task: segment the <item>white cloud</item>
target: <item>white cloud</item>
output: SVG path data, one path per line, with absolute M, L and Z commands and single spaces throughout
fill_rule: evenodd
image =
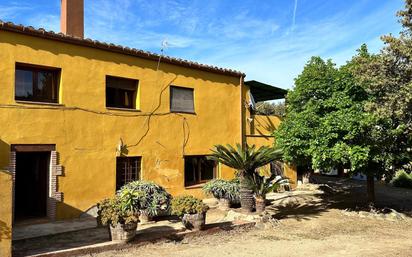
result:
M 12 20 L 19 15 L 22 11 L 26 11 L 32 9 L 29 5 L 16 3 L 15 2 L 11 2 L 3 5 L 0 5 L 0 19 L 7 21 Z
M 92 0 L 86 1 L 85 26 L 86 36 L 103 41 L 156 52 L 160 51 L 162 41 L 167 39 L 169 46 L 165 52 L 171 55 L 204 63 L 241 70 L 248 75 L 247 79 L 256 79 L 283 87 L 292 87 L 294 77 L 300 73 L 304 65 L 312 55 L 319 55 L 326 58 L 333 58 L 338 64 L 342 64 L 351 57 L 362 43 L 369 43 L 371 50 L 378 50 L 382 46 L 378 36 L 384 32 L 396 32 L 393 1 L 386 1 L 364 11 L 367 6 L 374 4 L 374 0 L 366 0 L 355 2 L 336 13 L 324 13 L 328 3 L 320 1 L 315 4 L 316 8 L 305 9 L 309 2 L 288 0 L 288 7 L 278 12 L 280 16 L 260 15 L 253 11 L 254 8 L 245 8 L 251 3 L 245 0 L 243 6 L 240 2 L 230 3 L 231 9 L 225 10 L 224 1 L 210 0 L 206 3 L 201 0 Z M 24 16 L 26 12 L 32 14 L 25 19 L 28 25 L 59 31 L 59 8 L 55 6 L 55 13 L 44 14 L 45 10 L 41 9 L 31 10 L 32 5 L 13 2 L 5 4 L 0 3 L 0 19 L 13 20 L 15 16 Z M 322 9 L 323 20 L 319 14 L 319 9 Z M 299 26 L 295 25 L 299 13 Z M 394 20 L 393 24 L 387 21 Z M 292 26 L 290 20 L 292 14 Z
M 43 28 L 47 30 L 51 30 L 55 32 L 60 32 L 60 16 L 56 15 L 48 15 L 40 14 L 29 18 L 28 23 L 29 24 L 36 24 L 36 27 L 41 28 Z
M 296 23 L 296 17 L 298 4 L 298 0 L 295 0 L 294 5 L 293 13 L 292 18 L 292 26 L 291 30 L 293 31 L 295 27 Z

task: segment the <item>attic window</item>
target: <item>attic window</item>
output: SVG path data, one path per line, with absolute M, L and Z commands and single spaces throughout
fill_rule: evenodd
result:
M 110 76 L 106 76 L 106 107 L 122 108 L 127 109 L 136 109 L 137 94 L 138 86 L 138 80 L 116 77 Z
M 171 86 L 170 89 L 170 108 L 171 112 L 193 113 L 195 113 L 194 106 L 194 89 L 181 87 Z

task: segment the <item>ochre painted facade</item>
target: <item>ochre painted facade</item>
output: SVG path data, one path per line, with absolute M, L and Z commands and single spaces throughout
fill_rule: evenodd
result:
M 0 30 L 0 123 L 0 167 L 9 168 L 11 146 L 18 144 L 54 144 L 58 155 L 58 165 L 62 165 L 62 175 L 57 177 L 57 191 L 63 194 L 62 200 L 57 203 L 57 219 L 76 218 L 104 198 L 114 195 L 116 186 L 116 160 L 119 141 L 124 143 L 124 156 L 141 156 L 141 179 L 154 181 L 162 185 L 173 195 L 188 194 L 203 197 L 200 186 L 187 188 L 184 185 L 184 157 L 192 155 L 207 155 L 215 144 L 228 144 L 245 143 L 261 145 L 273 145 L 273 138 L 269 134 L 270 129 L 278 126 L 280 120 L 275 117 L 265 117 L 255 116 L 254 135 L 252 135 L 249 121 L 250 115 L 246 105 L 248 89 L 243 83 L 243 75 L 227 74 L 161 62 L 138 57 L 24 34 Z M 15 63 L 61 68 L 61 72 L 58 104 L 41 104 L 15 101 Z M 106 108 L 105 81 L 107 75 L 135 79 L 139 81 L 137 103 L 138 109 L 130 111 L 110 109 Z M 195 114 L 174 113 L 170 112 L 170 85 L 193 88 L 194 92 Z M 234 170 L 220 164 L 217 171 L 217 177 L 228 179 L 234 177 Z M 257 132 L 262 132 L 259 138 Z
M 6 171 L 0 170 L 0 256 L 5 257 L 11 257 L 12 228 L 12 176 L 10 172 Z
M 250 113 L 246 113 L 247 118 L 246 119 L 245 125 L 246 135 L 245 133 L 246 141 L 247 145 L 256 145 L 257 147 L 264 146 L 271 146 L 275 144 L 275 139 L 273 135 L 273 131 L 277 129 L 281 122 L 281 119 L 277 116 L 251 115 Z M 293 188 L 297 187 L 297 177 L 296 168 L 292 165 L 284 164 L 284 175 L 288 178 Z
M 127 156 L 142 156 L 142 179 L 158 182 L 174 195 L 183 194 L 191 194 L 202 196 L 200 188 L 185 189 L 184 184 L 184 155 L 207 155 L 214 144 L 233 144 L 241 142 L 241 78 L 161 63 L 157 71 L 157 62 L 120 54 L 10 32 L 0 31 L 0 123 L 0 167 L 8 167 L 9 161 L 10 145 L 15 144 L 55 144 L 59 157 L 59 164 L 63 166 L 63 175 L 58 178 L 58 191 L 63 193 L 63 201 L 57 205 L 57 219 L 77 217 L 100 200 L 115 194 L 116 151 L 120 138 L 125 143 Z M 43 105 L 18 102 L 14 101 L 15 63 L 21 63 L 61 68 L 60 105 Z M 105 107 L 105 81 L 106 75 L 130 78 L 139 80 L 139 102 L 140 110 L 130 111 L 110 110 Z M 175 85 L 194 89 L 195 109 L 196 114 L 171 113 L 169 105 L 169 85 Z M 224 178 L 233 177 L 233 171 L 226 167 L 219 167 L 218 174 Z

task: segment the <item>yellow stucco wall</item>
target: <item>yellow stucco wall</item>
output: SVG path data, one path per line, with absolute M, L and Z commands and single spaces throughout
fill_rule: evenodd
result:
M 280 118 L 276 116 L 255 115 L 251 116 L 249 112 L 247 117 L 250 118 L 246 120 L 246 141 L 248 145 L 256 145 L 257 147 L 264 146 L 272 146 L 275 141 L 275 137 L 272 137 L 273 131 L 277 129 L 281 122 Z M 297 176 L 296 167 L 291 164 L 284 164 L 284 174 L 289 180 L 293 189 L 297 186 Z
M 116 149 L 120 137 L 127 146 L 128 156 L 142 156 L 142 178 L 160 183 L 170 192 L 175 195 L 187 193 L 202 196 L 201 189 L 184 189 L 184 155 L 207 155 L 214 144 L 235 144 L 241 141 L 241 100 L 240 78 L 232 77 L 168 64 L 160 63 L 160 70 L 156 71 L 157 62 L 120 54 L 43 39 L 4 31 L 0 31 L 0 167 L 8 167 L 10 144 L 55 144 L 64 173 L 58 180 L 58 191 L 64 193 L 63 202 L 58 204 L 57 215 L 59 219 L 75 217 L 92 206 L 98 201 L 115 193 Z M 60 106 L 17 103 L 14 99 L 15 62 L 61 68 Z M 139 79 L 140 111 L 126 111 L 108 110 L 105 106 L 105 75 Z M 169 84 L 194 88 L 196 114 L 177 114 L 169 112 Z M 233 177 L 233 171 L 226 167 L 221 167 L 220 171 L 221 177 L 228 178 Z M 155 114 L 149 117 L 149 113 L 155 110 Z
M 0 256 L 5 257 L 11 257 L 12 225 L 12 176 L 9 172 L 0 170 Z

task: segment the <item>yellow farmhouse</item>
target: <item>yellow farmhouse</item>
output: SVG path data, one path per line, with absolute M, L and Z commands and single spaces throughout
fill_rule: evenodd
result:
M 12 199 L 12 213 L 4 214 L 2 210 L 0 219 L 9 226 L 11 214 L 15 221 L 43 217 L 52 220 L 78 217 L 92 208 L 99 201 L 114 194 L 118 188 L 130 181 L 140 179 L 153 181 L 163 186 L 173 195 L 190 194 L 202 197 L 201 184 L 213 178 L 233 178 L 235 172 L 227 167 L 211 162 L 205 158 L 215 144 L 243 144 L 272 145 L 274 140 L 270 133 L 279 125 L 280 119 L 274 116 L 256 116 L 249 111 L 253 96 L 256 101 L 270 100 L 284 97 L 287 91 L 254 81 L 244 82 L 245 73 L 210 66 L 83 38 L 83 30 L 77 31 L 78 21 L 73 15 L 62 15 L 65 28 L 61 34 L 8 23 L 0 22 L 0 167 L 9 171 L 2 173 L 0 184 L 2 199 Z M 285 175 L 295 180 L 295 171 L 285 166 Z M 8 193 L 3 190 L 10 180 L 12 185 Z M 70 13 L 70 6 L 66 6 L 63 11 Z

